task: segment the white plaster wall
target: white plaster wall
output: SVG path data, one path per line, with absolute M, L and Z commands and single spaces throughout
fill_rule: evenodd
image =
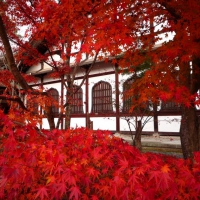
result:
M 52 88 L 56 89 L 59 93 L 60 96 L 61 94 L 61 83 L 54 83 L 50 84 L 44 85 L 44 90 L 46 91 Z
M 148 121 L 145 125 L 143 129 L 143 131 L 154 131 L 154 125 L 152 117 L 150 120 L 149 118 L 150 117 L 147 117 L 149 120 Z M 121 119 L 120 117 L 120 130 L 123 131 L 128 131 L 130 130 L 127 122 L 123 116 Z M 130 126 L 132 131 L 135 131 L 136 119 L 135 117 L 134 117 L 130 119 L 131 121 L 131 122 Z M 146 118 L 146 117 L 144 117 L 142 120 L 142 125 L 143 125 Z
M 71 122 L 70 126 L 71 128 L 84 127 L 86 126 L 85 121 L 85 119 L 83 118 L 71 118 Z
M 143 129 L 143 131 L 154 131 L 154 122 L 152 117 L 150 120 L 149 118 L 149 120 L 145 125 Z M 145 117 L 142 121 L 142 125 L 143 123 L 145 119 Z
M 42 121 L 42 128 L 45 129 L 49 129 L 49 126 L 47 118 L 43 118 Z
M 86 126 L 85 121 L 85 119 L 83 118 L 71 118 L 71 123 L 70 127 L 73 128 L 80 127 L 84 127 Z M 49 129 L 49 126 L 47 118 L 43 118 L 42 121 L 42 128 L 45 129 Z M 56 118 L 54 119 L 56 126 L 57 124 L 58 118 Z M 59 128 L 61 128 L 60 126 Z
M 108 118 L 107 116 L 106 118 L 100 117 L 91 117 L 90 120 L 93 121 L 93 129 L 95 130 L 99 129 L 104 130 L 115 130 L 116 124 L 116 119 L 113 117 Z
M 179 132 L 180 128 L 180 126 L 181 116 L 159 116 L 158 119 L 158 131 L 163 132 Z
M 158 130 L 161 132 L 179 132 L 180 126 L 180 121 L 181 117 L 179 116 L 161 116 L 159 117 L 158 118 Z M 92 106 L 92 87 L 97 83 L 100 81 L 105 81 L 111 84 L 112 88 L 112 99 L 114 103 L 116 97 L 115 92 L 115 74 L 113 73 L 114 74 L 95 77 L 90 77 L 89 80 L 89 113 L 91 112 Z M 93 122 L 93 129 L 114 130 L 116 127 L 116 122 L 115 118 L 109 118 L 98 117 L 94 118 L 90 118 Z M 114 67 L 111 63 L 110 67 L 105 68 L 105 66 L 109 64 L 110 63 L 103 64 L 98 62 L 95 66 L 94 70 L 89 74 L 93 74 L 106 72 L 114 70 Z M 85 126 L 85 119 L 83 118 L 72 118 L 71 121 L 71 127 L 75 128 L 76 126 L 81 127 L 81 126 Z M 128 79 L 131 75 L 125 75 L 119 74 L 119 90 L 121 94 L 123 91 L 123 82 Z M 61 84 L 59 83 L 52 83 L 54 84 L 50 84 L 44 85 L 45 90 L 47 90 L 51 88 L 54 88 L 58 90 L 60 96 L 61 94 Z M 120 121 L 120 130 L 123 131 L 129 131 L 129 128 L 127 122 L 121 118 Z M 153 119 L 151 119 L 145 126 L 142 131 L 153 131 Z M 86 99 L 85 82 L 82 86 L 83 94 L 83 109 L 85 113 L 85 103 Z M 47 129 L 49 128 L 48 124 L 47 119 L 43 119 L 43 128 Z M 44 83 L 45 82 L 52 81 L 56 80 L 47 76 L 46 75 Z M 77 77 L 84 75 L 84 70 L 81 70 L 77 75 Z M 122 95 L 120 95 L 120 106 L 121 108 L 123 104 Z M 81 80 L 75 80 L 74 84 L 79 85 L 81 82 Z M 41 68 L 40 67 L 40 66 L 34 66 L 34 71 Z M 64 100 L 65 98 L 66 91 L 64 88 Z M 113 108 L 114 112 L 116 110 L 114 104 L 113 103 Z M 132 130 L 136 130 L 135 129 L 132 125 Z M 57 119 L 54 120 L 57 121 Z
M 42 121 L 42 129 L 49 129 L 50 128 L 48 122 L 47 118 L 43 118 Z M 57 125 L 58 118 L 56 118 L 54 119 L 55 125 Z M 61 126 L 58 127 L 61 128 Z
M 120 118 L 120 131 L 130 131 L 128 124 L 124 117 Z M 132 131 L 135 131 L 135 126 L 134 127 L 135 124 L 135 119 L 134 117 L 131 121 L 130 127 Z M 134 124 L 134 125 L 132 124 L 133 122 Z

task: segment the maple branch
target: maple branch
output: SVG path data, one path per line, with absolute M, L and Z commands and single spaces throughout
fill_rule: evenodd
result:
M 75 65 L 72 76 L 72 82 L 74 82 L 75 77 L 77 70 L 78 66 L 80 66 L 80 64 L 85 62 L 88 58 L 88 56 L 86 53 L 86 58 L 82 61 Z M 81 53 L 83 43 L 85 42 L 85 38 L 83 38 L 81 42 L 80 51 Z
M 86 78 L 89 74 L 93 67 L 96 62 L 96 61 L 99 51 L 98 51 L 95 56 L 93 61 L 89 69 L 82 79 L 81 83 L 79 85 L 73 93 L 74 94 L 80 89 L 84 82 Z M 67 101 L 64 105 L 64 107 L 66 107 L 68 103 Z
M 35 127 L 36 130 L 38 134 L 46 138 L 48 138 L 48 136 L 41 132 L 41 130 L 37 127 Z
M 54 59 L 53 56 L 54 55 L 52 51 L 51 52 L 48 46 L 47 42 L 44 43 L 46 43 L 47 51 L 48 51 L 54 66 L 53 67 L 50 63 L 49 65 L 45 60 L 45 64 L 46 63 L 56 70 L 57 72 L 58 70 L 58 68 Z M 60 51 L 60 53 L 61 53 L 61 52 Z
M 88 70 L 84 76 L 76 91 L 75 90 L 75 94 L 80 88 L 83 84 L 85 80 L 91 71 L 93 67 L 96 62 L 96 61 L 99 51 L 98 51 L 95 56 L 93 61 Z
M 27 13 L 25 9 L 21 6 L 23 4 L 21 4 L 16 0 L 16 2 L 21 10 L 26 16 L 27 18 L 31 20 L 34 25 L 36 25 L 36 22 L 33 20 L 34 19 L 29 16 L 31 15 Z
M 96 62 L 96 61 L 99 51 L 98 51 L 95 56 L 93 61 L 89 69 L 84 76 L 81 82 L 77 87 L 75 91 L 73 91 L 73 93 L 74 95 L 77 91 L 78 93 L 78 91 L 84 83 L 85 80 L 89 74 L 93 67 Z M 63 113 L 62 111 L 59 115 L 56 127 L 57 129 L 59 126 L 59 124 L 63 114 Z M 67 101 L 63 106 L 64 109 L 68 104 L 69 102 Z M 62 79 L 65 84 L 64 78 L 62 77 L 63 79 Z M 86 57 L 86 59 L 84 61 L 88 59 Z M 80 66 L 80 63 L 79 64 Z
M 35 56 L 31 51 L 31 50 L 22 45 L 18 42 L 16 41 L 12 38 L 8 36 L 9 40 L 16 44 L 17 45 L 25 50 L 27 55 L 29 55 L 34 58 L 38 59 L 38 56 Z M 60 55 L 61 54 L 61 50 L 55 50 L 51 51 L 52 56 L 53 55 L 56 54 Z M 50 55 L 50 53 L 48 54 L 49 53 L 45 53 L 46 56 Z M 37 47 L 32 47 L 34 48 L 38 50 Z
M 134 139 L 133 134 L 134 136 L 132 129 L 131 130 L 131 125 L 133 125 L 136 130 L 136 128 L 135 124 L 133 124 L 130 120 L 130 118 L 125 118 L 126 121 L 128 125 L 129 129 L 129 130 L 131 134 L 132 141 L 134 141 Z
M 37 133 L 43 137 L 48 138 L 48 136 L 41 132 L 41 130 L 37 127 L 33 127 L 33 129 L 35 129 Z M 15 121 L 14 119 L 13 123 L 17 125 L 23 126 L 23 127 L 27 124 L 17 121 Z
M 53 58 L 52 55 L 57 54 L 61 55 L 59 54 L 61 54 L 61 50 L 57 50 L 51 51 L 49 50 L 48 46 L 46 46 L 49 52 L 50 53 L 44 55 L 48 56 L 49 54 L 52 60 L 53 60 L 54 66 L 47 62 L 48 61 L 43 61 L 43 58 L 42 61 L 51 67 L 55 69 L 57 70 L 55 71 L 58 71 L 57 67 Z M 22 45 L 19 43 L 15 41 L 11 38 L 9 36 L 9 38 L 12 42 L 16 44 L 25 50 L 26 50 L 26 54 L 32 56 L 30 57 L 37 59 L 38 61 L 38 56 L 35 56 L 35 54 L 31 52 L 31 50 L 27 48 L 26 48 Z
M 91 14 L 94 9 L 102 3 L 98 3 L 92 7 L 92 8 L 86 13 Z
M 34 91 L 31 86 L 27 84 L 27 83 L 19 71 L 15 62 L 15 61 L 11 47 L 6 31 L 2 18 L 1 14 L 0 17 L 0 36 L 2 40 L 6 53 L 7 63 L 8 61 L 8 67 L 11 72 L 17 81 L 24 90 L 27 91 L 31 92 L 31 94 L 39 95 L 40 94 L 48 96 L 49 95 L 45 92 Z
M 8 39 L 13 42 L 13 43 L 17 45 L 26 51 L 26 55 L 25 53 L 26 56 L 30 56 L 30 57 L 38 59 L 38 56 L 35 56 L 33 52 L 29 49 L 24 46 L 18 42 L 16 41 L 12 38 L 8 36 Z
M 31 88 L 27 83 L 18 70 L 17 66 L 15 62 L 15 61 L 11 47 L 6 31 L 1 14 L 0 15 L 0 36 L 2 40 L 6 53 L 6 56 L 8 63 L 9 70 L 11 71 L 13 75 L 20 85 L 24 90 L 31 90 Z
M 24 110 L 28 110 L 25 106 L 24 104 L 18 96 L 13 96 L 5 95 L 7 96 L 1 95 L 0 94 L 0 99 L 5 100 L 13 101 L 18 102 L 22 109 L 23 107 Z
M 163 1 L 159 3 L 177 20 L 181 19 L 181 15 L 180 12 L 176 11 L 178 10 L 173 7 L 169 5 L 169 1 Z

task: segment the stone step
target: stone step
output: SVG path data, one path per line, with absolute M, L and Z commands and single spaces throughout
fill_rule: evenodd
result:
M 181 144 L 169 143 L 160 142 L 152 141 L 142 141 L 142 146 L 147 147 L 157 147 L 168 148 L 177 149 L 181 149 Z
M 147 146 L 142 146 L 142 152 L 147 153 L 145 152 L 150 152 L 155 153 L 168 155 L 173 156 L 180 158 L 183 158 L 182 149 L 180 148 L 169 148 L 163 147 Z
M 183 157 L 182 152 L 181 146 L 180 137 L 174 136 L 148 136 L 142 135 L 141 139 L 142 145 L 142 152 L 149 152 L 158 153 L 175 156 L 181 158 Z M 130 145 L 134 145 L 133 144 L 132 136 L 130 135 L 119 134 L 115 134 L 115 136 L 121 138 L 125 141 L 129 143 Z

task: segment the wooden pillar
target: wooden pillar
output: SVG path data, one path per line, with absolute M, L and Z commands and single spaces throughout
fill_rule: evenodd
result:
M 40 78 L 40 80 L 41 84 L 40 84 L 43 89 L 44 76 L 43 73 Z M 40 105 L 39 111 L 41 115 L 42 113 L 42 107 Z M 40 124 L 40 129 L 42 129 L 42 125 L 43 123 Z
M 85 92 L 86 90 L 85 95 L 85 106 L 86 118 L 85 119 L 86 127 L 89 128 L 89 120 L 90 122 L 89 118 L 90 120 L 89 115 L 89 79 L 87 75 L 85 82 L 86 83 L 85 86 Z M 89 69 L 86 69 L 86 74 L 88 70 Z
M 153 105 L 154 117 L 154 134 L 158 134 L 158 120 L 157 109 L 157 105 L 155 104 Z
M 64 75 L 63 78 L 61 82 L 61 105 L 65 104 L 64 103 Z M 64 128 L 63 117 L 62 115 L 61 124 L 61 128 L 63 131 Z
M 120 114 L 119 107 L 119 80 L 118 69 L 118 65 L 115 65 L 115 82 L 116 98 L 116 103 L 115 101 L 116 107 L 116 132 L 120 132 L 120 121 L 119 112 Z

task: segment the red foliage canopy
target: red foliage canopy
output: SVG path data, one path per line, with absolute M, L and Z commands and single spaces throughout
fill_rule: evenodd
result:
M 195 154 L 194 162 L 187 160 L 183 160 L 168 156 L 149 153 L 143 154 L 120 139 L 116 138 L 108 131 L 93 131 L 81 128 L 64 131 L 55 130 L 51 132 L 47 131 L 40 132 L 31 125 L 22 126 L 14 124 L 10 118 L 1 112 L 0 115 L 1 119 L 0 170 L 0 199 L 7 199 L 83 199 L 183 199 L 199 199 L 200 195 L 200 153 Z M 45 134 L 47 138 L 42 135 Z

